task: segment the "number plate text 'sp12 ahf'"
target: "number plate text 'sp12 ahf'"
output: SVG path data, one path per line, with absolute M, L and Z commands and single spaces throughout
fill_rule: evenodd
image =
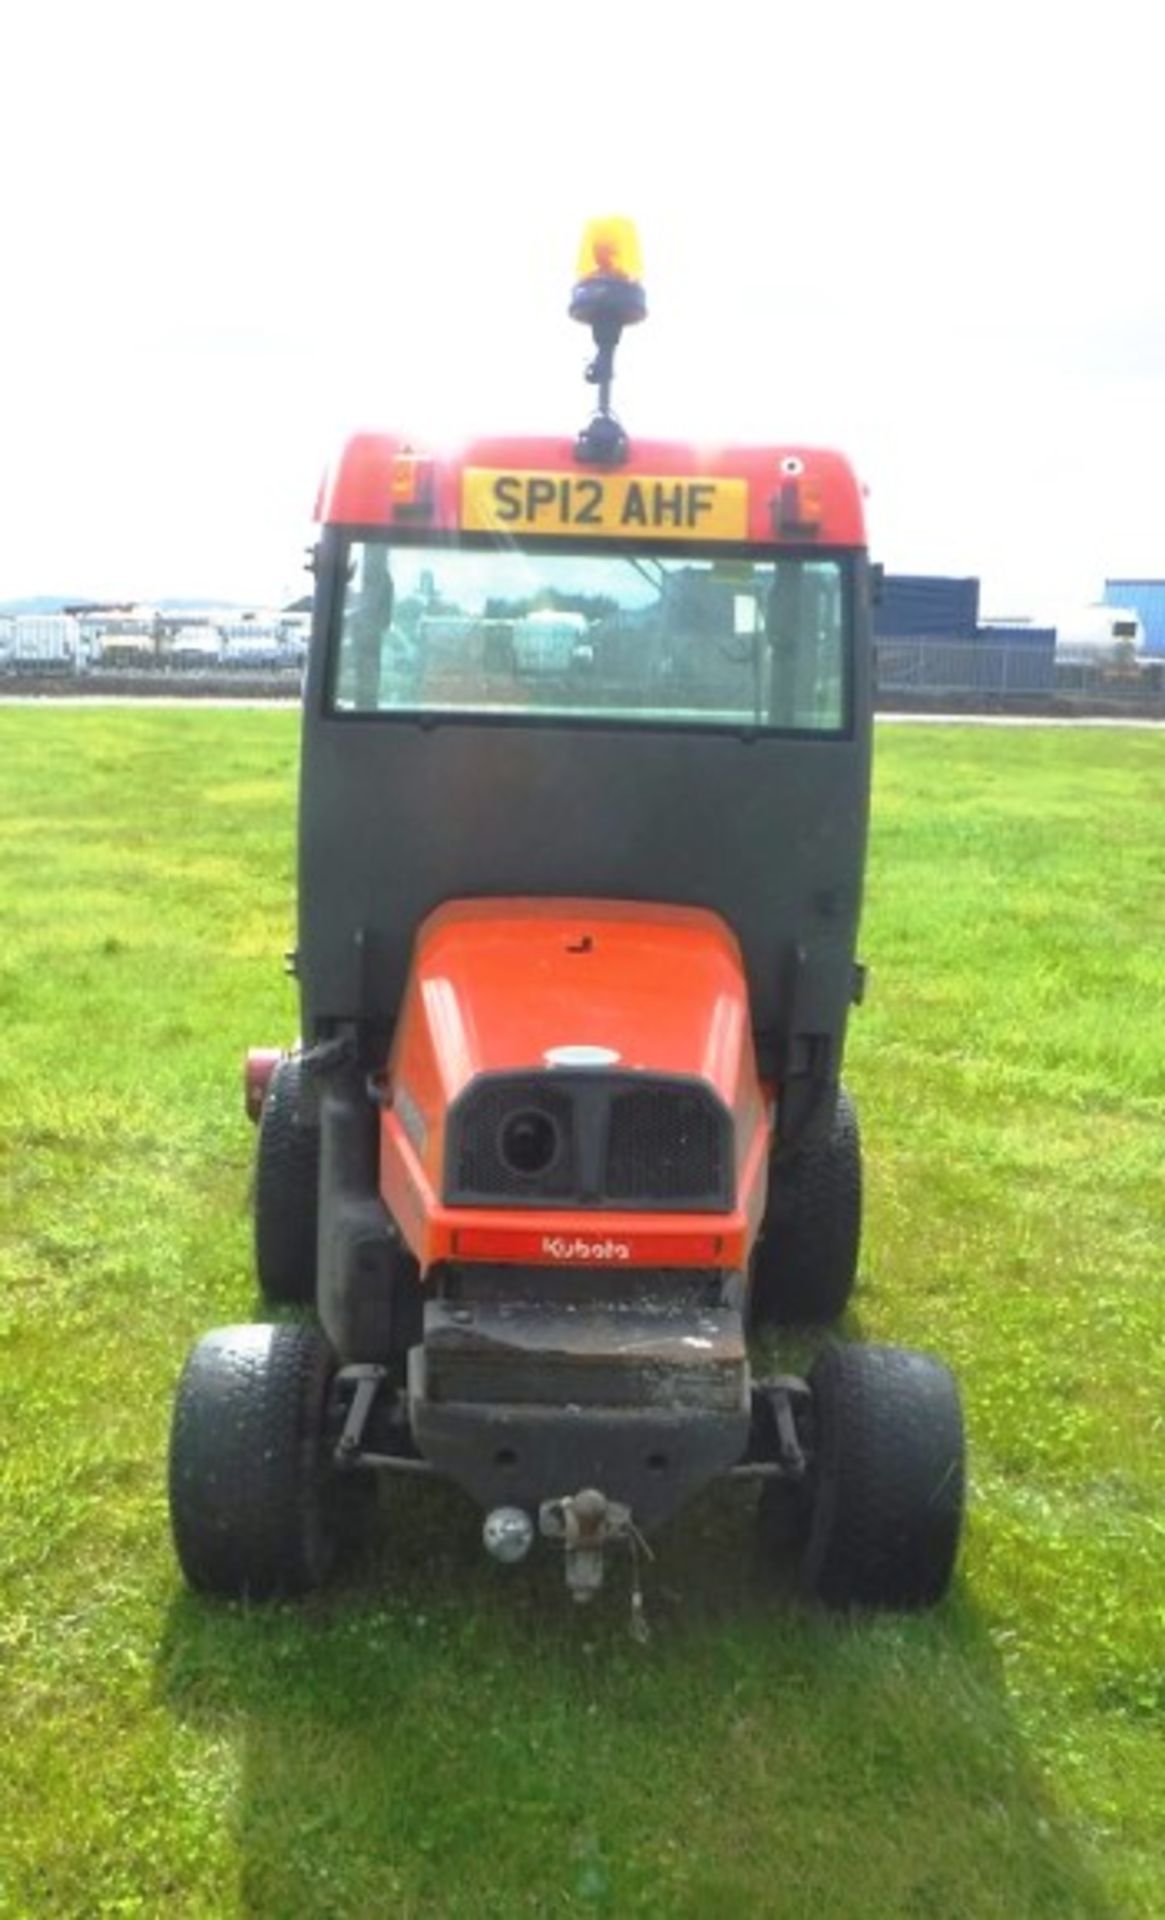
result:
M 461 527 L 466 531 L 626 538 L 744 540 L 748 533 L 748 483 L 745 479 L 686 476 L 601 475 L 467 468 L 462 475 Z

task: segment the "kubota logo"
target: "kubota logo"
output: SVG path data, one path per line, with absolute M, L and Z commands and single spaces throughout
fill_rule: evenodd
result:
M 569 1238 L 559 1235 L 546 1235 L 541 1240 L 542 1254 L 556 1261 L 591 1262 L 617 1262 L 630 1260 L 631 1248 L 628 1242 L 608 1238 L 604 1240 L 591 1240 L 579 1237 Z

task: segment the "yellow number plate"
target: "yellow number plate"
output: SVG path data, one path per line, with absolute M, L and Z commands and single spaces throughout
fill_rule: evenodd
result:
M 462 478 L 461 525 L 464 530 L 530 534 L 667 539 L 745 540 L 748 532 L 748 483 L 745 479 L 521 471 L 466 468 Z

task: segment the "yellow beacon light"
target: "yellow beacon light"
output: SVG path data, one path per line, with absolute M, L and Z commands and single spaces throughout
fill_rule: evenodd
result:
M 590 220 L 585 227 L 577 267 L 577 280 L 582 281 L 603 277 L 638 282 L 642 280 L 642 258 L 638 235 L 633 221 L 620 215 Z
M 571 317 L 588 325 L 618 330 L 646 318 L 646 298 L 641 282 L 642 268 L 641 251 L 635 225 L 630 219 L 613 216 L 589 221 L 584 230 L 570 308 Z
M 585 227 L 569 310 L 571 318 L 590 327 L 597 353 L 585 372 L 587 381 L 598 388 L 598 409 L 575 443 L 575 457 L 580 463 L 611 467 L 625 463 L 630 451 L 627 435 L 612 412 L 610 396 L 614 373 L 614 355 L 624 328 L 642 322 L 647 312 L 645 292 L 641 283 L 642 265 L 638 236 L 632 220 L 615 216 L 589 221 Z

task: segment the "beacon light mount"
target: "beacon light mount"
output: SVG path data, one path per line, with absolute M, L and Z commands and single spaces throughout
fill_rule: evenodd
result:
M 622 465 L 630 454 L 628 436 L 611 409 L 611 388 L 614 377 L 614 356 L 624 328 L 644 321 L 647 312 L 645 292 L 641 283 L 642 263 L 638 238 L 633 222 L 620 216 L 590 221 L 585 228 L 569 310 L 571 318 L 590 326 L 597 353 L 586 369 L 585 379 L 599 389 L 598 408 L 575 442 L 575 459 L 584 463 L 610 467 Z

